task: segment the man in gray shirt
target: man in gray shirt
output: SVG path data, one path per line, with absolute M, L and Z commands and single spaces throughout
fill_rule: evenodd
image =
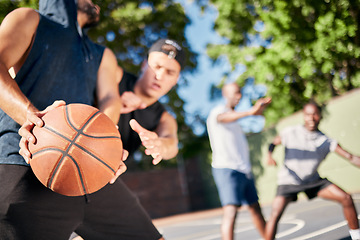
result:
M 304 125 L 300 125 L 286 128 L 277 136 L 269 146 L 268 165 L 276 165 L 275 161 L 272 157 L 272 153 L 276 145 L 283 144 L 285 147 L 285 157 L 284 164 L 278 174 L 278 184 L 277 193 L 272 205 L 272 212 L 269 220 L 266 226 L 266 239 L 274 239 L 276 234 L 277 226 L 282 214 L 289 203 L 297 200 L 297 194 L 301 192 L 305 192 L 309 199 L 318 196 L 322 198 L 338 202 L 342 205 L 344 214 L 349 226 L 352 239 L 360 239 L 360 233 L 356 210 L 351 195 L 346 192 L 328 180 L 320 177 L 317 171 L 320 164 L 326 157 L 329 152 L 334 152 L 347 159 L 353 164 L 360 167 L 360 157 L 353 155 L 346 151 L 334 140 L 329 138 L 317 129 L 321 119 L 321 109 L 316 103 L 308 103 L 303 107 L 304 121 Z

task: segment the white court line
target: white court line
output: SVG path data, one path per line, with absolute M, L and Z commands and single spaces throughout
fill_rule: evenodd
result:
M 295 226 L 291 228 L 290 229 L 277 234 L 276 233 L 276 238 L 280 238 L 291 234 L 298 231 L 304 227 L 305 226 L 305 222 L 303 220 L 297 219 L 292 219 L 290 220 L 283 221 L 280 223 L 291 224 L 295 224 Z
M 290 229 L 276 234 L 276 238 L 281 238 L 289 235 L 293 233 L 298 231 L 305 226 L 304 220 L 296 219 L 295 213 L 293 217 L 292 215 L 285 217 L 284 215 L 284 219 L 280 221 L 280 223 L 287 224 L 293 224 L 297 225 Z M 218 230 L 215 228 L 205 233 L 203 232 L 196 233 L 178 238 L 175 240 L 188 240 L 192 239 L 203 240 L 211 240 L 220 239 L 221 235 Z M 338 228 L 342 227 L 346 225 L 346 220 L 341 222 L 333 225 L 320 230 L 315 231 L 315 232 L 304 235 L 292 240 L 306 240 L 334 230 Z M 210 220 L 206 219 L 205 222 L 203 219 L 192 222 L 181 223 L 179 224 L 175 224 L 174 227 L 184 227 L 191 226 L 193 227 L 211 225 L 221 225 L 221 219 L 219 218 Z M 235 228 L 234 233 L 238 234 L 242 232 L 248 231 L 254 229 L 254 225 L 242 228 Z M 354 201 L 359 200 L 360 198 L 360 193 L 352 196 Z M 250 222 L 244 219 L 238 219 L 236 223 L 243 222 Z M 306 212 L 307 211 L 313 208 L 319 208 L 318 204 L 316 207 L 306 208 Z M 321 205 L 329 205 L 330 203 L 325 202 L 325 203 Z M 163 229 L 159 228 L 160 232 L 164 233 Z M 360 215 L 358 217 L 360 220 Z M 301 210 L 304 212 L 304 209 Z M 217 233 L 214 232 L 217 231 Z
M 209 235 L 205 237 L 201 238 L 195 238 L 198 240 L 212 240 L 221 238 L 221 234 L 217 233 L 218 234 Z M 233 233 L 238 233 L 251 230 L 255 228 L 252 226 L 248 226 L 250 227 L 238 228 L 233 231 L 235 232 Z
M 344 220 L 344 221 L 338 223 L 322 229 L 300 237 L 293 239 L 294 240 L 303 240 L 312 238 L 328 232 L 332 231 L 336 229 L 344 226 L 347 225 L 347 221 Z M 358 219 L 360 219 L 360 215 L 358 215 Z

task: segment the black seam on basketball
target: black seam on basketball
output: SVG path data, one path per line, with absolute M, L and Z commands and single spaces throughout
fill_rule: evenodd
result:
M 97 160 L 107 167 L 114 173 L 115 173 L 115 170 L 110 167 L 109 165 L 104 162 L 99 158 L 89 151 L 77 143 L 74 142 L 73 145 L 77 146 L 79 148 Z M 76 136 L 73 141 L 60 133 L 55 130 L 45 126 L 44 128 L 63 138 L 69 142 L 72 143 L 74 140 L 75 142 Z M 34 156 L 37 152 L 33 154 Z M 68 149 L 70 146 L 69 144 Z M 87 136 L 84 134 L 83 134 L 83 135 Z M 89 137 L 88 135 L 87 137 Z M 108 138 L 110 138 L 109 136 Z
M 56 165 L 54 169 L 51 177 L 48 183 L 48 187 L 50 188 L 54 179 L 54 177 L 57 173 L 65 157 L 68 156 L 74 163 L 77 168 L 79 176 L 84 193 L 85 194 L 87 194 L 86 188 L 80 167 L 75 160 L 69 153 L 70 150 L 73 145 L 81 149 L 88 154 L 93 157 L 100 162 L 110 169 L 111 171 L 115 173 L 115 170 L 114 170 L 107 164 L 90 152 L 83 147 L 75 143 L 76 139 L 80 136 L 83 135 L 88 137 L 97 138 L 105 138 L 103 137 L 98 137 L 90 136 L 84 133 L 83 131 L 84 129 L 94 117 L 100 113 L 100 111 L 96 111 L 83 125 L 80 129 L 78 129 L 74 126 L 70 120 L 70 118 L 68 110 L 68 106 L 69 105 L 65 106 L 65 111 L 66 119 L 71 128 L 75 131 L 76 131 L 76 135 L 71 139 L 68 138 L 61 134 L 55 130 L 44 126 L 46 129 L 56 134 L 61 137 L 70 142 L 65 151 L 63 150 L 58 149 L 54 148 L 48 148 L 40 150 L 37 152 L 32 155 L 34 155 L 47 150 L 52 150 L 62 152 L 63 154 L 61 158 Z M 107 138 L 120 138 L 118 137 L 111 136 Z
M 71 155 L 68 154 L 69 151 L 73 145 L 76 145 L 75 142 L 78 137 L 83 133 L 83 130 L 86 126 L 96 115 L 100 113 L 100 111 L 96 111 L 83 125 L 80 129 L 78 129 L 71 123 L 68 110 L 68 105 L 66 105 L 65 108 L 65 112 L 67 121 L 70 125 L 77 133 L 71 141 L 70 139 L 70 143 L 67 148 L 65 152 L 60 160 L 54 170 L 53 176 L 56 174 L 59 168 L 59 166 L 62 162 L 65 156 L 68 156 L 74 161 Z M 80 176 L 82 186 L 85 192 L 85 194 L 87 194 L 87 190 L 86 192 L 85 187 L 83 180 L 82 174 L 79 170 L 79 178 Z M 50 185 L 48 186 L 51 186 L 51 184 L 53 177 L 50 180 Z M 77 163 L 76 166 L 78 167 Z
M 81 171 L 79 166 L 75 160 L 72 156 L 67 153 L 69 152 L 56 148 L 48 148 L 40 150 L 33 155 L 36 155 L 42 152 L 50 150 L 60 152 L 62 153 L 62 156 L 60 160 L 59 160 L 51 174 L 51 177 L 48 182 L 47 185 L 48 188 L 51 188 L 54 178 L 57 172 L 65 157 L 68 156 L 72 161 L 75 165 L 78 171 L 79 176 L 84 193 L 85 194 L 87 194 L 87 191 L 85 185 L 84 180 L 82 176 Z
M 97 111 L 92 115 L 90 117 L 84 124 L 83 122 L 83 126 L 79 129 L 78 129 L 74 126 L 70 120 L 69 112 L 68 111 L 68 107 L 69 109 L 68 104 L 65 108 L 66 117 L 67 121 L 74 130 L 78 133 L 75 137 L 74 140 L 76 139 L 79 133 L 79 132 L 83 134 L 83 130 L 87 125 L 96 115 L 100 114 L 100 111 L 99 110 Z
M 86 153 L 88 154 L 100 162 L 107 167 L 114 173 L 115 173 L 115 170 L 110 166 L 99 158 L 85 148 L 80 145 L 77 144 L 75 145 Z
M 120 137 L 116 136 L 93 136 L 83 133 L 81 134 L 83 135 L 90 138 L 101 139 L 121 139 Z M 55 130 L 47 126 L 44 126 L 44 128 L 54 133 L 64 139 L 70 142 L 71 142 L 71 139 L 67 137 Z
M 120 137 L 116 136 L 94 136 L 83 133 L 81 134 L 83 135 L 90 138 L 99 139 L 120 139 Z
M 83 131 L 84 129 L 90 122 L 94 117 L 101 113 L 99 110 L 97 111 L 91 116 L 89 118 L 83 125 L 80 129 L 76 129 L 74 125 L 71 123 L 68 111 L 68 106 L 66 106 L 66 117 L 68 121 L 69 124 L 73 127 L 76 132 L 77 130 L 77 134 L 73 139 L 68 147 L 68 150 L 72 145 L 76 144 L 75 145 L 103 164 L 107 167 L 114 173 L 115 173 L 115 169 L 114 171 L 109 165 L 104 162 L 99 158 L 86 149 L 79 145 L 75 143 L 76 139 L 81 135 L 86 135 Z
M 44 126 L 44 128 L 52 132 L 53 133 L 54 133 L 64 139 L 70 142 L 71 142 L 71 139 L 67 137 L 55 130 L 47 126 Z

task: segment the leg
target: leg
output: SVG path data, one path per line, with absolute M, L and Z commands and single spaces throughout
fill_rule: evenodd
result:
M 0 216 L 0 239 L 35 239 L 39 240 L 44 239 L 68 239 L 71 233 L 82 219 L 82 213 L 81 209 L 85 202 L 82 197 L 70 198 L 53 192 L 42 185 L 36 178 L 29 167 L 13 165 L 0 165 L 0 183 L 6 188 L 6 192 L 0 192 L 1 207 Z
M 233 240 L 234 236 L 234 228 L 237 212 L 237 206 L 233 205 L 226 205 L 224 206 L 223 207 L 223 218 L 221 228 L 222 240 Z
M 347 193 L 343 190 L 334 184 L 332 184 L 318 192 L 318 196 L 322 198 L 332 200 L 338 202 L 342 205 L 345 218 L 347 220 L 349 228 L 352 229 L 359 229 L 359 222 L 358 222 L 356 209 L 352 198 L 350 194 Z
M 289 198 L 282 196 L 276 196 L 276 197 L 273 202 L 271 215 L 269 220 L 267 221 L 265 231 L 265 239 L 268 240 L 275 239 L 277 228 L 278 223 L 286 207 L 292 200 L 292 198 L 288 197 Z
M 262 213 L 261 210 L 261 208 L 258 202 L 254 203 L 249 206 L 249 210 L 251 214 L 253 223 L 258 230 L 262 237 L 265 237 L 265 227 L 266 223 Z
M 89 195 L 89 202 L 84 209 L 85 213 L 85 217 L 81 225 L 78 226 L 75 232 L 85 240 L 116 240 L 120 239 L 127 240 L 158 240 L 162 237 L 153 224 L 151 219 L 141 205 L 136 197 L 127 187 L 120 177 L 114 184 L 109 184 L 100 190 L 94 193 Z

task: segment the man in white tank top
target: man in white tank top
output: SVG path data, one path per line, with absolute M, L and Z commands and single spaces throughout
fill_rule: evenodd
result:
M 223 240 L 233 239 L 234 225 L 238 207 L 244 205 L 248 205 L 255 225 L 262 236 L 264 236 L 265 222 L 259 203 L 254 181 L 251 172 L 251 165 L 249 155 L 249 150 L 246 137 L 237 121 L 241 118 L 252 115 L 260 115 L 268 103 L 272 102 L 270 98 L 265 98 L 258 100 L 256 104 L 249 110 L 244 112 L 235 111 L 235 107 L 239 102 L 241 98 L 241 89 L 235 82 L 224 86 L 222 90 L 222 94 L 226 101 L 225 105 L 221 105 L 214 108 L 210 113 L 207 120 L 207 126 L 212 152 L 212 167 L 213 175 L 219 194 L 220 199 L 224 212 L 221 230 Z

